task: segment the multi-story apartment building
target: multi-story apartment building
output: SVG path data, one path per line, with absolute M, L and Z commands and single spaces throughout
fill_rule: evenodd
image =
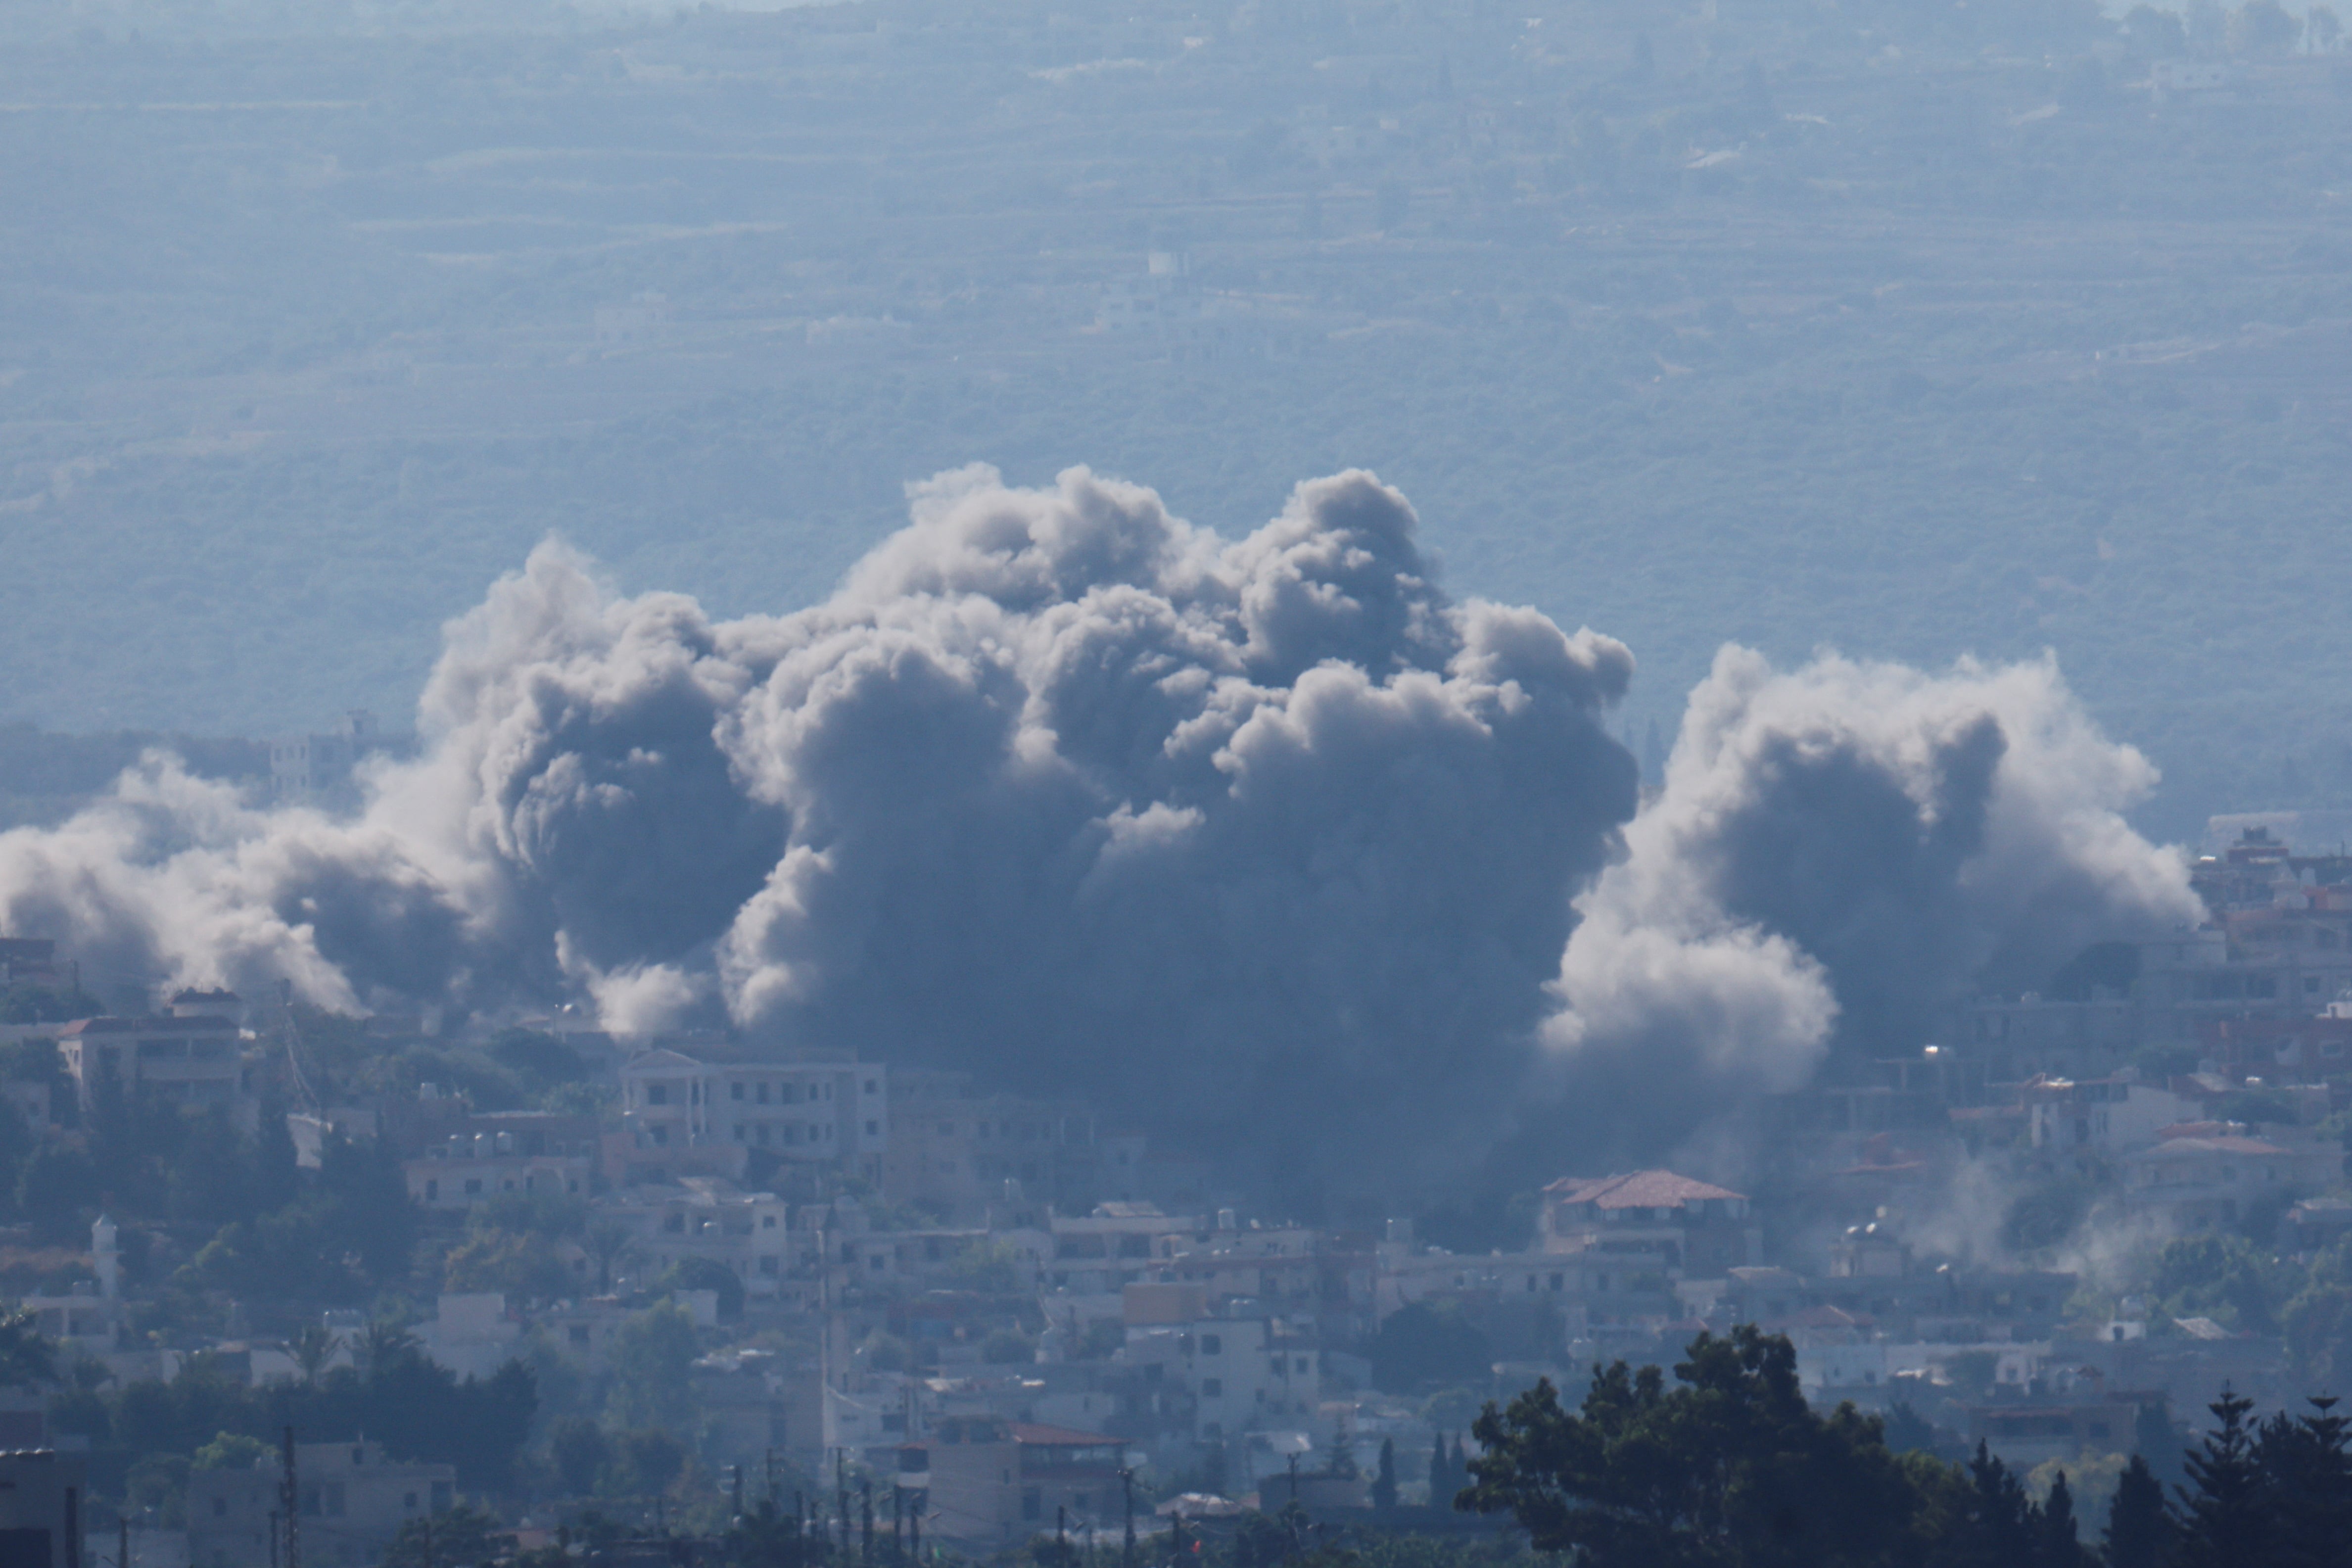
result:
M 1562 1178 L 1545 1188 L 1539 1221 L 1542 1251 L 1563 1255 L 1590 1255 L 1592 1261 L 1657 1272 L 1668 1279 L 1720 1275 L 1727 1268 L 1761 1263 L 1761 1230 L 1751 1219 L 1747 1195 L 1663 1170 L 1649 1170 L 1593 1179 Z
M 621 1068 L 624 1125 L 635 1148 L 667 1151 L 715 1147 L 762 1152 L 787 1164 L 836 1164 L 878 1184 L 890 1133 L 887 1068 L 848 1060 L 709 1062 L 665 1047 L 638 1054 Z
M 100 1016 L 77 1020 L 59 1027 L 58 1043 L 62 1066 L 74 1084 L 82 1108 L 90 1109 L 109 1082 L 124 1094 L 153 1097 L 184 1106 L 218 1108 L 247 1131 L 254 1130 L 258 1109 L 251 1091 L 251 1068 L 244 1059 L 242 1032 L 233 1019 L 210 1012 L 139 1016 Z

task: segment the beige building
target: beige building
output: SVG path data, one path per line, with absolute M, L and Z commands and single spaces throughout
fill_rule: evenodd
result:
M 243 1058 L 243 1035 L 235 1021 L 210 1012 L 187 1016 L 101 1016 L 73 1021 L 58 1030 L 61 1064 L 74 1082 L 83 1108 L 91 1107 L 102 1085 L 110 1079 L 127 1093 L 150 1096 L 183 1106 L 219 1108 L 247 1132 L 255 1127 L 257 1113 L 250 1091 L 250 1069 Z
M 455 1474 L 449 1465 L 398 1463 L 387 1458 L 379 1444 L 357 1441 L 347 1444 L 297 1444 L 295 1452 L 299 1502 L 297 1512 L 302 1561 L 324 1568 L 358 1568 L 375 1562 L 404 1523 L 448 1510 L 455 1500 Z M 273 1515 L 279 1508 L 281 1468 L 275 1454 L 253 1468 L 199 1471 L 189 1478 L 185 1509 L 193 1568 L 243 1568 L 277 1560 Z
M 830 1061 L 709 1063 L 668 1048 L 642 1052 L 622 1067 L 623 1121 L 633 1148 L 675 1152 L 716 1147 L 748 1152 L 761 1151 L 789 1164 L 839 1164 L 877 1184 L 890 1130 L 887 1070 L 878 1065 Z
M 1055 1529 L 1058 1511 L 1073 1529 L 1109 1527 L 1122 1521 L 1124 1447 L 1118 1439 L 1097 1434 L 1013 1422 L 992 1415 L 959 1415 L 940 1420 L 931 1435 L 898 1448 L 898 1487 L 916 1497 L 926 1537 L 979 1551 L 999 1550 Z
M 1751 1219 L 1747 1195 L 1664 1170 L 1649 1170 L 1591 1179 L 1562 1178 L 1545 1188 L 1540 1220 L 1540 1250 L 1557 1255 L 1587 1256 L 1593 1265 L 1658 1275 L 1667 1279 L 1719 1276 L 1730 1268 L 1761 1262 L 1761 1230 Z

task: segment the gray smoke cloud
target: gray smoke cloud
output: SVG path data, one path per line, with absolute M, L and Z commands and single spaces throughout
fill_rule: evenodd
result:
M 2157 782 L 2144 756 L 2101 735 L 2048 659 L 1995 668 L 1966 659 L 1943 675 L 1824 655 L 1789 673 L 1746 648 L 1726 647 L 1692 696 L 1659 793 L 1626 831 L 1627 854 L 1582 897 L 1556 988 L 1565 1005 L 1545 1030 L 1551 1046 L 1592 1076 L 1622 1078 L 1633 1064 L 1645 1079 L 1687 1086 L 1689 1098 L 1646 1097 L 1670 1133 L 1743 1095 L 1798 1088 L 1833 1050 L 1886 1057 L 1917 1050 L 1937 1011 L 1974 980 L 2017 990 L 2039 984 L 2093 942 L 2150 934 L 2202 917 L 2180 853 L 2140 838 L 2121 814 Z
M 616 595 L 571 551 L 551 542 L 456 622 L 419 704 L 420 757 L 373 770 L 357 816 L 262 808 L 155 757 L 63 827 L 0 834 L 0 927 L 60 937 L 100 969 L 253 990 L 279 983 L 337 1009 L 443 1001 L 479 1011 L 584 997 L 623 1032 L 724 1019 L 774 1042 L 852 1047 L 890 1062 L 964 1067 L 1016 1089 L 1074 1094 L 1275 1187 L 1410 1190 L 1462 1177 L 1499 1145 L 1559 1147 L 1604 1123 L 1618 1139 L 1675 1137 L 1743 1094 L 1799 1084 L 1836 1040 L 1885 1034 L 1985 966 L 2057 964 L 2092 937 L 2187 912 L 2181 868 L 2116 815 L 2151 771 L 2096 734 L 2047 664 L 1928 675 L 1824 658 L 1788 675 L 1732 649 L 1695 694 L 1662 795 L 1636 819 L 1636 767 L 1602 725 L 1633 672 L 1622 645 L 1526 609 L 1448 598 L 1434 584 L 1405 500 L 1360 471 L 1302 484 L 1277 519 L 1234 542 L 1171 517 L 1151 491 L 1075 469 L 1034 490 L 973 467 L 914 489 L 911 521 L 814 607 L 719 622 L 679 595 Z

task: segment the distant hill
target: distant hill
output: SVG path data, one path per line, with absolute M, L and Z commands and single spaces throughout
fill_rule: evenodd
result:
M 2210 53 L 2212 86 L 2153 86 L 2166 51 L 2208 47 L 2100 22 L 2094 8 L 1888 5 L 1841 20 L 1809 5 L 1727 4 L 1675 22 L 1630 5 L 1528 16 L 1471 5 L 1362 9 L 858 5 L 583 30 L 522 6 L 510 27 L 350 37 L 163 10 L 140 28 L 23 12 L 0 68 L 0 153 L 20 174 L 1 220 L 0 714 L 58 730 L 268 734 L 354 705 L 404 711 L 451 616 L 551 530 L 599 554 L 626 589 L 681 588 L 730 614 L 806 604 L 903 517 L 905 481 L 975 459 L 1031 481 L 1077 461 L 1158 486 L 1184 515 L 1234 533 L 1270 516 L 1297 479 L 1364 463 L 1412 496 L 1455 590 L 1523 601 L 1626 638 L 1643 663 L 1628 718 L 1667 726 L 1720 640 L 1927 661 L 2055 654 L 2104 722 L 2167 770 L 2147 825 L 2185 837 L 2212 811 L 2352 805 L 2352 622 L 2333 605 L 2352 487 L 2352 211 L 2336 197 L 2352 145 L 2352 57 Z

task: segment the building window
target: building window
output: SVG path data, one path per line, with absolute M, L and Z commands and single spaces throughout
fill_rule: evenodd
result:
M 1214 1398 L 1223 1396 L 1222 1380 L 1214 1376 L 1202 1379 L 1201 1385 L 1202 1394 L 1205 1397 Z
M 665 1106 L 667 1102 L 667 1086 L 658 1082 L 646 1086 L 646 1100 L 649 1106 Z
M 770 1102 L 770 1086 L 765 1082 L 761 1082 L 757 1086 L 756 1100 L 757 1103 L 764 1105 Z
M 866 1131 L 868 1136 L 878 1136 L 878 1120 L 869 1119 L 866 1124 Z
M 745 1098 L 744 1093 L 745 1086 L 738 1080 L 730 1085 L 730 1098 L 736 1100 L 741 1100 Z
M 465 1181 L 465 1193 L 467 1196 L 476 1196 L 480 1194 L 483 1184 L 479 1178 L 471 1178 Z
M 437 1201 L 438 1193 L 437 1188 L 437 1180 L 428 1179 L 425 1184 L 425 1195 L 427 1202 L 433 1202 Z
M 1208 1355 L 1215 1355 L 1222 1353 L 1222 1342 L 1220 1334 L 1205 1333 L 1201 1336 L 1200 1342 L 1202 1353 Z

